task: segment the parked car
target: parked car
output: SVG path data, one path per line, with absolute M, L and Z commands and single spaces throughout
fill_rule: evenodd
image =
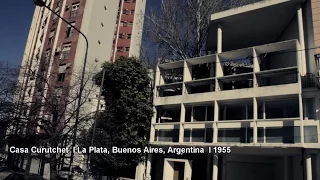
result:
M 37 174 L 27 173 L 21 173 L 15 172 L 11 174 L 4 179 L 5 180 L 43 180 L 45 179 L 41 176 Z

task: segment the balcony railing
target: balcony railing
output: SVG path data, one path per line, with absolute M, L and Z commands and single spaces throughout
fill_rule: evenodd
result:
M 155 79 L 158 79 L 155 84 L 159 91 L 162 91 L 164 86 L 170 91 L 179 92 L 163 96 L 160 92 L 159 97 L 173 96 L 180 95 L 180 88 L 185 90 L 181 94 L 194 94 L 201 93 L 225 91 L 241 89 L 251 89 L 251 91 L 257 91 L 256 89 L 252 90 L 254 88 L 282 85 L 294 84 L 298 85 L 300 76 L 298 63 L 300 58 L 296 52 L 298 43 L 298 41 L 296 39 L 269 44 L 224 52 L 180 61 L 169 62 L 171 61 L 159 62 L 158 68 L 160 72 Z M 178 91 L 174 89 L 178 82 L 181 83 Z M 294 89 L 290 87 L 286 90 Z
M 319 77 L 316 76 L 312 73 L 308 73 L 304 76 L 302 76 L 302 88 L 316 88 L 320 89 Z
M 298 144 L 302 143 L 302 138 L 304 139 L 304 143 L 319 143 L 318 134 L 318 128 L 319 124 L 317 120 L 304 120 L 302 121 L 296 118 L 284 118 L 282 119 L 269 119 L 247 120 L 226 120 L 214 122 L 215 121 L 199 122 L 187 122 L 181 123 L 177 122 L 171 123 L 158 123 L 151 125 L 155 128 L 154 141 L 157 142 L 192 143 L 196 142 L 201 143 L 211 143 L 215 142 L 220 143 L 249 144 L 253 144 L 255 138 L 257 139 L 257 143 L 262 144 Z M 301 132 L 301 128 L 303 128 L 304 132 L 302 136 Z M 254 134 L 255 128 L 258 133 Z M 181 132 L 180 128 L 184 128 Z
M 73 10 L 71 11 L 70 12 L 70 18 L 75 18 L 77 16 L 78 12 L 78 10 Z

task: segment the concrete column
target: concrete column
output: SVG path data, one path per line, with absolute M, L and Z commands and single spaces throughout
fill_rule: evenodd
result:
M 226 120 L 227 107 L 225 106 L 224 105 L 223 114 L 223 120 Z M 222 135 L 223 133 L 222 137 L 223 135 L 223 140 L 225 143 L 226 139 L 226 131 L 224 128 Z
M 213 171 L 212 180 L 218 180 L 218 154 L 214 154 L 213 157 Z
M 157 108 L 155 107 L 153 107 L 153 111 L 155 112 L 151 120 L 151 124 L 150 135 L 150 142 L 154 142 L 155 140 L 155 129 L 153 125 L 151 125 L 157 123 L 157 115 L 156 111 L 157 113 Z
M 152 154 L 148 154 L 148 156 L 146 164 L 146 173 L 145 174 L 146 180 L 151 180 L 151 166 L 152 158 Z
M 288 168 L 288 156 L 284 156 L 284 162 L 283 160 L 284 164 L 284 174 L 283 172 L 284 175 L 283 180 L 289 180 L 288 177 L 288 171 L 289 173 Z
M 216 77 L 223 77 L 224 75 L 223 70 L 223 66 L 221 62 L 220 64 L 220 58 L 217 54 L 216 56 Z M 216 91 L 220 91 L 221 89 L 220 85 L 217 79 L 215 82 L 216 85 L 215 90 Z
M 210 77 L 215 77 L 216 76 L 215 73 L 215 62 L 211 62 L 210 67 Z M 215 90 L 215 89 L 211 84 L 210 88 L 210 92 L 216 91 Z M 214 85 L 216 85 L 215 83 Z
M 192 80 L 192 66 L 188 66 L 190 65 L 185 61 L 184 60 L 183 71 L 183 82 L 190 81 Z M 187 94 L 188 94 L 188 89 L 185 84 L 184 82 L 182 85 L 182 95 Z
M 301 75 L 305 75 L 306 73 L 306 60 L 305 45 L 304 34 L 303 19 L 302 8 L 300 4 L 299 4 L 297 8 L 298 26 L 299 36 L 300 50 L 301 54 L 300 59 L 300 67 L 299 67 Z
M 311 154 L 306 154 L 304 158 L 305 162 L 305 172 L 306 180 L 312 180 L 312 167 Z
M 259 56 L 259 54 L 255 48 L 253 48 L 253 60 L 254 72 L 260 72 Z
M 258 143 L 258 129 L 257 125 L 258 113 L 258 103 L 256 98 L 253 98 L 253 117 L 254 121 L 253 128 L 253 143 Z
M 307 103 L 308 103 L 307 100 L 309 99 L 306 98 L 304 99 L 302 99 L 303 107 L 303 118 L 304 120 L 308 120 L 309 118 L 308 108 Z
M 180 121 L 179 136 L 179 143 L 182 143 L 184 139 L 184 127 L 183 123 L 185 122 L 185 110 L 186 112 L 185 107 L 185 105 L 183 104 L 181 104 L 181 108 Z
M 218 24 L 217 35 L 217 53 L 221 53 L 222 51 L 222 29 L 221 24 Z
M 136 168 L 135 180 L 143 180 L 144 178 L 144 173 L 145 167 L 144 163 L 139 163 Z
M 164 81 L 162 75 L 160 71 L 160 69 L 161 68 L 157 67 L 155 72 L 154 87 L 154 91 L 153 89 L 154 95 L 153 93 L 154 99 L 159 96 L 159 93 L 156 87 L 157 85 L 164 84 Z
M 217 123 L 219 119 L 219 106 L 217 101 L 214 101 L 214 122 L 213 137 L 213 143 L 217 143 L 218 139 L 218 128 Z
M 266 119 L 266 110 L 265 101 L 263 101 L 262 106 L 263 119 Z
M 304 120 L 303 122 L 304 117 L 303 108 L 303 103 L 302 96 L 303 95 L 299 94 L 299 107 L 300 123 L 300 135 L 301 143 L 304 143 L 304 122 L 303 124 Z
M 262 104 L 262 119 L 266 119 L 266 110 L 265 101 L 263 101 Z M 267 129 L 263 128 L 263 143 L 266 143 L 266 130 Z

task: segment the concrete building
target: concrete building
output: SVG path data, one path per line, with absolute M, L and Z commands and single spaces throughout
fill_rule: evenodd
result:
M 263 180 L 320 180 L 320 123 L 319 59 L 314 57 L 320 52 L 319 45 L 319 34 L 320 2 L 315 0 L 268 0 L 216 13 L 211 16 L 209 36 L 207 42 L 207 49 L 214 53 L 202 57 L 175 62 L 158 64 L 155 79 L 154 103 L 156 112 L 152 120 L 150 139 L 152 146 L 166 149 L 178 147 L 194 153 L 178 155 L 174 153 L 149 154 L 145 175 L 148 179 L 157 180 L 252 180 L 256 179 Z M 201 68 L 201 75 L 194 73 Z M 211 146 L 211 154 L 207 148 Z
M 74 75 L 81 71 L 85 54 L 86 45 L 85 40 L 81 35 L 70 26 L 45 8 L 36 7 L 32 21 L 22 61 L 22 67 L 19 78 L 21 86 L 21 92 L 16 99 L 21 102 L 30 102 L 41 101 L 37 96 L 40 90 L 46 91 L 48 84 L 55 87 L 58 94 L 63 93 L 60 87 L 67 86 L 79 80 L 79 75 Z M 118 57 L 122 55 L 139 57 L 140 49 L 143 20 L 140 15 L 144 12 L 146 0 L 80 0 L 47 0 L 46 2 L 49 7 L 85 34 L 89 42 L 88 56 L 87 61 L 87 71 L 91 73 L 98 72 L 103 62 L 109 61 L 113 61 Z M 96 110 L 97 98 L 97 92 L 90 95 L 90 101 L 82 109 L 82 113 L 88 113 Z M 47 85 L 43 85 L 40 79 L 36 78 L 38 74 L 42 74 L 50 79 Z M 38 173 L 41 168 L 39 162 L 32 163 L 31 172 Z M 45 178 L 48 178 L 49 166 L 45 165 Z M 119 46 L 123 47 L 127 51 L 113 51 Z M 28 115 L 30 109 L 26 108 L 23 114 Z M 38 115 L 41 116 L 46 114 L 42 110 Z M 37 133 L 42 133 L 38 127 Z M 41 83 L 41 88 L 38 87 Z M 83 167 L 80 162 L 80 167 Z

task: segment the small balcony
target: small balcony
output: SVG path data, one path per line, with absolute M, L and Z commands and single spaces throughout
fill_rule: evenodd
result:
M 80 10 L 71 10 L 70 13 L 70 18 L 76 18 L 79 11 Z

